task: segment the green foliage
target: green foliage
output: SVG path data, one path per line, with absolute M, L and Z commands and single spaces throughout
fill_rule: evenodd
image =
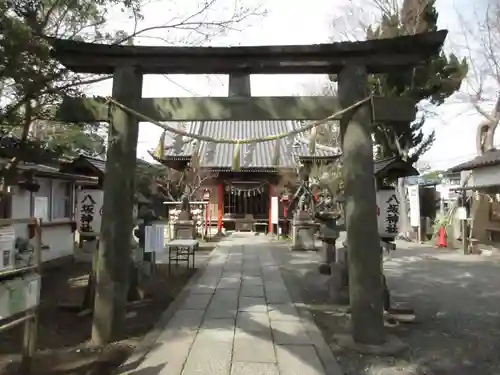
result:
M 371 75 L 369 84 L 372 92 L 378 95 L 407 97 L 419 102 L 425 101 L 438 106 L 459 89 L 468 69 L 465 58 L 460 60 L 453 54 L 447 55 L 442 52 L 426 64 L 408 71 L 394 72 L 384 75 Z M 381 158 L 399 155 L 404 159 L 414 162 L 430 148 L 435 139 L 435 132 L 425 135 L 422 130 L 427 116 L 424 111 L 420 111 L 418 118 L 415 122 L 391 127 L 376 126 L 374 134 L 376 143 L 378 145 L 377 156 Z M 373 39 L 393 37 L 403 35 L 436 31 L 437 27 L 438 14 L 435 7 L 435 0 L 405 0 L 399 14 L 384 14 L 379 24 L 369 28 L 367 32 L 367 39 Z
M 122 4 L 125 10 L 135 13 L 139 11 L 138 1 L 100 0 L 74 0 L 70 1 L 50 0 L 27 1 L 19 0 L 14 1 L 0 0 L 0 124 L 2 132 L 19 138 L 23 141 L 30 139 L 35 139 L 45 142 L 47 148 L 59 148 L 64 147 L 69 155 L 81 152 L 94 155 L 102 151 L 104 139 L 96 129 L 95 124 L 62 124 L 51 121 L 34 121 L 41 118 L 50 119 L 49 106 L 59 104 L 62 97 L 66 95 L 81 96 L 85 84 L 96 79 L 71 73 L 52 58 L 50 41 L 52 37 L 96 41 L 116 42 L 124 38 L 123 32 L 117 32 L 114 36 L 101 31 L 105 24 L 108 9 L 112 6 Z
M 445 172 L 443 171 L 441 171 L 437 170 L 439 171 L 434 171 L 426 173 L 421 176 L 422 178 L 428 181 L 440 181 Z
M 165 179 L 167 175 L 167 168 L 160 164 L 151 164 L 146 162 L 142 162 L 138 160 L 136 166 L 135 191 L 140 193 L 147 198 L 152 198 L 158 195 L 163 196 L 162 192 L 158 188 L 159 183 L 156 181 Z

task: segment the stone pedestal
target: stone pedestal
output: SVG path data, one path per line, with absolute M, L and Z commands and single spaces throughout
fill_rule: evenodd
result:
M 315 239 L 314 235 L 316 226 L 314 221 L 308 213 L 303 211 L 299 211 L 299 212 L 295 214 L 292 223 L 292 240 L 291 251 L 305 251 L 316 250 L 315 245 Z
M 187 211 L 182 211 L 179 215 L 177 220 L 173 226 L 174 232 L 173 239 L 195 239 L 195 221 L 191 219 L 190 215 Z
M 349 291 L 348 286 L 346 282 L 347 273 L 345 268 L 342 264 L 331 263 L 330 266 L 331 274 L 328 279 L 328 290 L 330 298 L 332 303 L 337 304 L 349 304 Z
M 330 269 L 331 273 L 328 282 L 328 288 L 330 297 L 333 303 L 340 304 L 349 304 L 349 286 L 348 273 L 347 250 L 346 246 L 335 250 L 335 257 L 334 261 L 330 263 Z
M 331 274 L 330 268 L 330 264 L 335 263 L 336 253 L 336 240 L 338 239 L 339 235 L 336 225 L 336 220 L 338 215 L 329 212 L 325 212 L 316 214 L 316 218 L 321 222 L 320 229 L 320 234 L 319 238 L 322 242 L 321 250 L 322 252 L 322 262 L 320 263 L 319 270 L 321 274 Z

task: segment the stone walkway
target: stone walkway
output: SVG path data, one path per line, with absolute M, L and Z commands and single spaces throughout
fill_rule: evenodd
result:
M 196 374 L 213 375 L 321 375 L 339 374 L 330 351 L 326 352 L 324 343 L 317 327 L 300 313 L 293 302 L 270 250 L 273 245 L 268 237 L 239 233 L 222 242 L 214 251 L 201 277 L 192 284 L 186 298 L 158 337 L 155 347 L 150 351 L 140 365 L 126 374 L 133 375 L 192 375 Z

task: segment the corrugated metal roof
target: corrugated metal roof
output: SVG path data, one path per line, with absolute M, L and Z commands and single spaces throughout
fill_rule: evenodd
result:
M 500 165 L 500 150 L 495 149 L 486 152 L 482 155 L 477 156 L 470 160 L 462 163 L 453 167 L 448 170 L 450 172 L 458 172 L 467 170 L 471 170 L 483 167 Z
M 308 149 L 308 141 L 300 136 L 289 136 L 281 140 L 241 145 L 240 168 L 292 168 L 296 165 L 294 156 L 311 156 Z M 240 139 L 257 138 L 270 135 L 285 133 L 301 125 L 294 121 L 205 121 L 185 123 L 185 130 L 191 133 L 217 138 L 234 139 Z M 234 152 L 236 145 L 230 144 L 217 144 L 210 142 L 200 141 L 201 167 L 218 168 L 231 168 Z M 196 143 L 188 138 L 172 135 L 165 140 L 165 157 L 170 159 L 181 158 L 192 155 Z M 341 152 L 325 146 L 317 145 L 315 156 L 332 156 L 337 155 Z M 273 163 L 276 147 L 276 142 L 279 142 L 280 156 L 278 166 Z M 171 122 L 168 126 L 177 126 Z

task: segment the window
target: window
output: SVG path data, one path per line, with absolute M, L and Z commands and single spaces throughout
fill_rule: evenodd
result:
M 52 189 L 51 214 L 51 219 L 71 218 L 72 213 L 71 207 L 72 195 L 72 184 L 69 182 L 58 180 L 53 180 Z
M 60 180 L 42 179 L 37 179 L 37 182 L 41 185 L 39 191 L 32 194 L 31 215 L 38 216 L 45 220 L 50 220 L 66 218 L 70 218 L 72 214 L 71 203 L 72 205 L 72 195 L 73 185 L 69 182 Z
M 232 195 L 231 193 L 226 191 L 225 193 L 224 191 L 223 203 L 224 201 L 223 213 L 226 214 L 231 214 L 235 213 L 235 203 L 233 199 L 232 200 Z

